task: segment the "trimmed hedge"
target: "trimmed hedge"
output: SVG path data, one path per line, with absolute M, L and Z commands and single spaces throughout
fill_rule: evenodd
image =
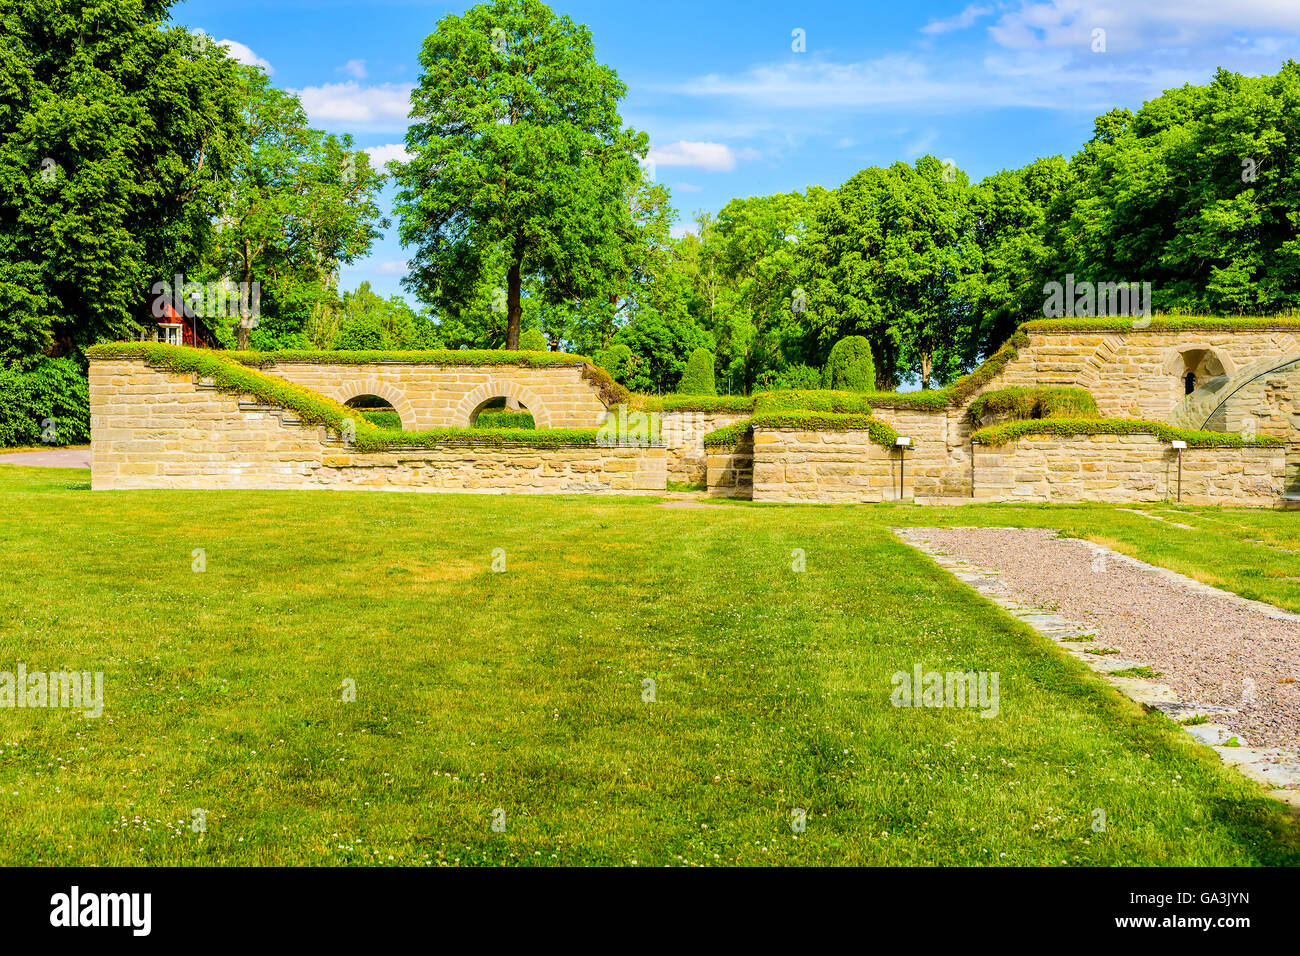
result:
M 386 362 L 475 367 L 479 366 L 576 367 L 591 363 L 587 357 L 564 353 L 543 351 L 467 350 L 440 349 L 415 351 L 361 350 L 282 350 L 265 352 L 233 350 L 223 353 L 238 363 L 252 367 L 261 367 L 282 363 L 325 364 L 374 364 Z M 129 346 L 148 343 L 112 343 L 116 346 Z
M 1300 314 L 1269 316 L 1228 316 L 1160 315 L 1144 319 L 1129 317 L 1088 317 L 1032 320 L 1020 326 L 1021 331 L 1062 332 L 1113 331 L 1134 331 L 1134 323 L 1141 322 L 1138 331 L 1233 331 L 1300 330 Z
M 842 390 L 776 390 L 756 393 L 753 398 L 753 408 L 756 413 L 770 413 L 786 411 L 811 411 L 844 414 L 871 414 L 871 407 L 867 398 L 868 393 Z
M 400 416 L 394 411 L 382 409 L 369 409 L 361 408 L 356 410 L 369 422 L 387 430 L 401 430 Z
M 534 328 L 525 330 L 521 333 L 519 340 L 519 350 L 528 352 L 535 351 L 549 351 L 549 344 L 544 333 L 539 329 Z
M 640 394 L 632 395 L 628 406 L 635 410 L 650 412 L 676 412 L 680 411 L 749 413 L 754 407 L 754 397 L 739 395 L 721 396 L 702 396 L 671 393 L 663 396 Z
M 942 411 L 952 403 L 949 392 L 945 389 L 936 390 L 931 389 L 905 393 L 889 392 L 872 392 L 863 394 L 863 399 L 873 407 L 888 408 L 900 408 L 930 411 Z
M 956 380 L 944 390 L 948 394 L 950 404 L 960 406 L 1003 371 L 1007 365 L 1017 357 L 1019 348 L 1029 345 L 1029 336 L 1021 327 L 991 356 L 977 368 L 967 375 Z
M 475 422 L 475 428 L 499 428 L 536 429 L 534 417 L 527 411 L 514 412 L 504 411 L 482 411 Z
M 823 370 L 822 385 L 824 389 L 863 392 L 876 391 L 876 378 L 873 359 L 869 341 L 863 336 L 851 335 L 841 339 L 832 346 Z
M 703 444 L 707 448 L 734 446 L 744 439 L 752 430 L 751 420 L 746 420 L 722 427 L 706 434 L 703 438 Z
M 893 448 L 898 434 L 892 427 L 867 414 L 840 414 L 804 411 L 800 412 L 779 412 L 755 414 L 750 421 L 753 428 L 794 428 L 813 431 L 837 431 L 860 430 L 867 431 L 872 442 Z
M 1218 447 L 1231 448 L 1254 447 L 1281 447 L 1284 443 L 1279 439 L 1264 435 L 1250 441 L 1240 434 L 1198 431 L 1179 429 L 1164 423 L 1134 419 L 1061 419 L 1057 418 L 1007 422 L 977 431 L 972 437 L 973 442 L 994 446 L 1010 443 L 1025 435 L 1051 435 L 1069 437 L 1076 435 L 1109 434 L 1124 435 L 1149 434 L 1164 441 L 1185 440 L 1189 447 Z
M 586 446 L 598 444 L 597 430 L 545 429 L 441 429 L 418 432 L 406 432 L 382 428 L 369 421 L 356 409 L 351 409 L 315 391 L 290 383 L 232 359 L 229 353 L 158 343 L 134 342 L 95 345 L 86 351 L 90 359 L 113 359 L 136 358 L 156 367 L 180 374 L 192 374 L 211 381 L 219 390 L 249 395 L 261 402 L 293 410 L 303 421 L 323 425 L 340 433 L 350 421 L 355 429 L 354 449 L 359 452 L 375 452 L 398 448 L 430 447 L 438 444 L 519 445 L 534 447 Z
M 977 425 L 987 413 L 1009 415 L 1014 420 L 1058 418 L 1085 418 L 1100 417 L 1093 395 L 1085 388 L 1057 386 L 1012 386 L 983 393 L 972 402 L 967 411 L 967 420 Z
M 608 371 L 601 367 L 589 364 L 585 366 L 580 376 L 582 380 L 590 383 L 596 388 L 598 396 L 608 410 L 620 404 L 632 405 L 634 397 L 628 389 L 616 381 Z M 545 353 L 559 355 L 563 353 Z
M 717 392 L 714 371 L 715 358 L 712 352 L 702 347 L 698 347 L 691 352 L 677 389 L 678 394 L 698 396 L 715 396 Z

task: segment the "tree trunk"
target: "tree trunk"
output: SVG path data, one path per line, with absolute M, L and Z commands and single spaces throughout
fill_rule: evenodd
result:
M 925 350 L 920 353 L 921 375 L 921 389 L 925 390 L 929 388 L 932 366 L 932 354 L 929 350 Z
M 235 310 L 239 316 L 237 324 L 237 348 L 242 351 L 248 349 L 251 331 L 249 323 L 252 319 L 245 319 L 241 313 L 243 303 L 241 298 L 240 307 Z M 243 274 L 241 278 L 244 284 L 242 288 L 250 290 L 249 295 L 250 306 L 252 301 L 251 284 L 252 279 L 251 252 L 248 241 L 244 241 Z
M 522 256 L 517 252 L 508 271 L 507 282 L 507 328 L 505 349 L 510 350 L 518 350 L 522 317 L 521 285 Z

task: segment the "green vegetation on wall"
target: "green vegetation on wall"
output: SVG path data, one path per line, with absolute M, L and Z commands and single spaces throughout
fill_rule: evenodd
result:
M 1008 422 L 982 429 L 972 434 L 972 441 L 986 445 L 1005 445 L 1027 435 L 1052 435 L 1065 437 L 1100 434 L 1127 435 L 1149 434 L 1163 441 L 1184 440 L 1191 447 L 1220 447 L 1235 448 L 1258 447 L 1282 447 L 1284 442 L 1265 435 L 1250 440 L 1241 434 L 1184 430 L 1172 427 L 1165 423 L 1133 419 L 1116 419 L 1092 418 L 1088 419 L 1039 419 Z
M 972 402 L 967 411 L 967 419 L 978 425 L 986 415 L 1004 415 L 1013 420 L 1056 418 L 1081 418 L 1098 417 L 1099 413 L 1093 396 L 1086 388 L 1051 386 L 1012 386 L 983 393 Z

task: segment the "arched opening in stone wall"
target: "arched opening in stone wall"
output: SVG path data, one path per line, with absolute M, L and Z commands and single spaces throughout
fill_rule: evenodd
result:
M 504 377 L 485 382 L 464 396 L 452 417 L 457 427 L 532 427 L 543 429 L 555 427 L 550 411 L 544 404 L 541 397 L 529 388 Z M 512 400 L 517 409 L 510 408 Z
M 345 406 L 357 410 L 365 419 L 381 427 L 399 430 L 403 427 L 399 413 L 392 403 L 382 397 L 370 394 L 356 395 L 344 402 Z
M 1203 382 L 1231 370 L 1229 362 L 1213 348 L 1205 347 L 1188 347 L 1179 351 L 1167 365 L 1167 369 L 1178 375 L 1185 387 L 1190 376 L 1193 383 Z
M 470 427 L 487 428 L 536 428 L 536 423 L 532 414 L 525 405 L 517 401 L 509 399 L 505 396 L 496 396 L 480 403 L 470 414 Z
M 1185 344 L 1169 351 L 1166 356 L 1164 371 L 1171 376 L 1169 388 L 1170 411 L 1201 386 L 1222 375 L 1232 372 L 1235 366 L 1227 355 L 1208 345 L 1198 344 Z

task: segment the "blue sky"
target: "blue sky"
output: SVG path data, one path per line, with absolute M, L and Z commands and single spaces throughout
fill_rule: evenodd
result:
M 697 208 L 715 212 L 733 197 L 837 185 L 862 168 L 930 154 L 953 160 L 974 179 L 1048 155 L 1073 153 L 1091 133 L 1093 117 L 1117 105 L 1135 108 L 1168 87 L 1206 82 L 1218 66 L 1250 74 L 1275 73 L 1287 58 L 1300 59 L 1300 0 L 916 0 L 912 2 L 709 2 L 705 0 L 557 0 L 551 7 L 592 28 L 598 59 L 614 67 L 630 90 L 621 108 L 625 123 L 650 134 L 654 176 L 671 187 L 683 230 Z M 353 3 L 336 0 L 189 0 L 173 7 L 173 20 L 226 42 L 236 57 L 270 68 L 275 84 L 298 92 L 315 126 L 348 134 L 381 161 L 397 155 L 405 134 L 407 95 L 419 72 L 418 49 L 441 17 L 471 4 L 404 0 Z M 393 227 L 364 260 L 343 269 L 344 289 L 368 280 L 381 294 L 399 293 L 406 258 Z

